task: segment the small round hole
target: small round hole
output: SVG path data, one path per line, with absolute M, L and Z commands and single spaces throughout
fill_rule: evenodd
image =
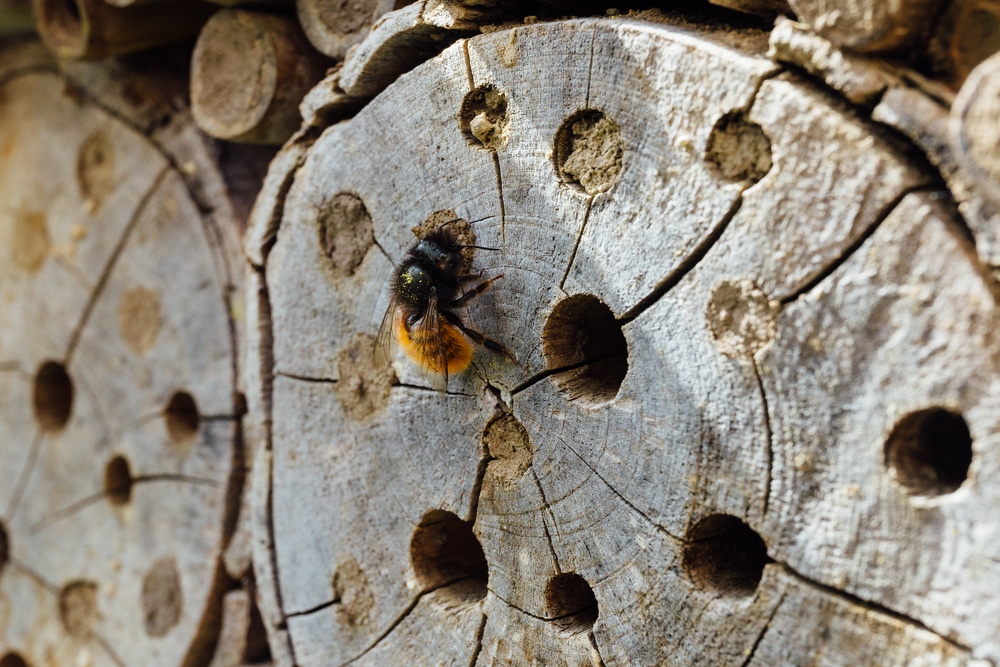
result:
M 176 442 L 184 442 L 194 437 L 198 430 L 200 418 L 196 403 L 191 394 L 182 391 L 174 394 L 169 401 L 165 412 L 166 424 L 169 435 Z
M 84 32 L 81 8 L 77 0 L 41 0 L 38 4 L 38 22 L 43 36 L 50 46 L 58 50 L 66 50 L 76 54 L 82 52 L 86 44 L 86 36 Z
M 473 531 L 471 523 L 462 520 L 453 513 L 441 510 L 433 510 L 425 514 L 414 533 L 410 545 L 410 558 L 417 581 L 423 591 L 438 590 L 450 601 L 475 602 L 483 599 L 487 594 L 488 570 L 484 551 Z
M 87 581 L 74 581 L 64 587 L 60 593 L 59 600 L 59 613 L 64 628 L 69 635 L 80 638 L 87 638 L 91 636 L 98 619 L 97 600 L 97 587 L 95 583 Z
M 0 667 L 28 667 L 28 664 L 22 656 L 12 651 L 11 653 L 7 653 L 0 657 Z
M 348 192 L 341 192 L 332 196 L 318 211 L 317 219 L 320 249 L 330 261 L 330 266 L 338 276 L 352 276 L 361 264 L 374 242 L 372 219 L 362 200 L 357 196 Z
M 575 573 L 563 573 L 551 578 L 546 585 L 545 600 L 548 619 L 565 631 L 574 633 L 587 632 L 592 628 L 598 617 L 598 604 L 593 590 L 583 577 Z
M 740 596 L 752 596 L 760 581 L 764 567 L 769 561 L 765 543 L 759 535 L 739 519 L 731 515 L 716 514 L 704 518 L 695 524 L 688 533 L 683 553 L 683 567 L 699 589 L 714 591 L 723 595 Z
M 958 489 L 966 479 L 973 455 L 971 435 L 967 424 L 961 415 L 941 407 L 935 407 L 910 413 L 901 419 L 893 429 L 886 441 L 884 451 L 885 463 L 892 471 L 897 481 L 913 495 L 939 495 L 952 492 Z
M 121 456 L 116 456 L 105 466 L 104 481 L 104 489 L 107 499 L 114 505 L 123 505 L 129 501 L 133 481 L 127 460 Z
M 2 575 L 5 566 L 9 559 L 9 543 L 6 528 L 2 522 L 0 522 L 0 575 Z
M 150 637 L 163 637 L 180 621 L 183 608 L 183 597 L 180 577 L 175 560 L 171 557 L 163 557 L 154 562 L 144 577 L 141 592 L 141 604 L 145 629 Z
M 461 107 L 459 117 L 461 131 L 470 144 L 495 151 L 501 146 L 505 138 L 505 131 L 509 120 L 507 99 L 504 93 L 494 86 L 487 84 L 479 87 L 465 95 Z
M 607 306 L 594 296 L 582 294 L 572 296 L 556 304 L 543 327 L 543 351 L 548 369 L 559 371 L 554 377 L 557 386 L 572 399 L 591 405 L 612 400 L 617 394 L 628 370 L 628 348 L 621 326 Z
M 714 165 L 720 175 L 727 180 L 756 182 L 769 172 L 772 166 L 771 142 L 760 126 L 748 120 L 743 112 L 733 112 L 722 117 L 713 128 L 707 142 L 705 159 Z
M 557 131 L 554 141 L 553 157 L 558 178 L 576 188 L 591 195 L 609 190 L 615 183 L 622 169 L 624 146 L 619 125 L 602 111 L 591 109 L 576 112 L 565 120 Z
M 74 392 L 72 382 L 63 365 L 57 362 L 51 361 L 42 364 L 35 377 L 33 395 L 33 400 L 35 416 L 42 430 L 49 432 L 61 430 L 67 423 L 71 414 Z

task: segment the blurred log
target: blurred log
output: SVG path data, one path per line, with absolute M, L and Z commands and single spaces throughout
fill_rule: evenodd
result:
M 194 37 L 214 9 L 205 3 L 184 1 L 120 8 L 111 6 L 102 0 L 32 0 L 37 28 L 47 46 L 60 58 L 77 59 L 89 59 L 120 55 Z
M 945 0 L 900 0 L 889 2 L 878 0 L 788 0 L 800 20 L 810 25 L 813 30 L 836 45 L 851 50 L 863 52 L 882 52 L 911 45 L 925 39 Z
M 245 472 L 240 432 L 242 405 L 237 360 L 243 340 L 239 311 L 238 222 L 212 146 L 178 102 L 185 87 L 184 70 L 172 70 L 162 55 L 132 70 L 118 61 L 70 64 L 60 72 L 41 47 L 29 43 L 0 52 L 0 125 L 5 129 L 0 160 L 0 238 L 11 256 L 0 265 L 0 292 L 4 324 L 0 339 L 0 542 L 0 660 L 1 664 L 177 667 L 208 663 L 216 649 L 228 653 L 220 623 L 235 633 L 241 616 L 223 613 L 223 594 L 234 585 L 223 565 L 223 554 L 233 539 Z
M 567 21 L 494 32 L 462 41 L 388 86 L 354 117 L 287 149 L 253 215 L 247 250 L 253 274 L 249 403 L 263 410 L 260 447 L 270 465 L 254 470 L 255 566 L 269 629 L 300 665 L 493 664 L 800 664 L 961 665 L 1000 658 L 1000 490 L 989 481 L 1000 474 L 1000 377 L 995 288 L 957 216 L 939 195 L 940 177 L 906 145 L 848 104 L 759 57 L 762 35 L 693 31 L 618 19 Z M 484 354 L 441 395 L 402 357 L 389 373 L 371 366 L 372 344 L 387 303 L 386 286 L 421 222 L 456 216 L 468 221 L 479 245 L 473 268 L 505 277 L 461 314 L 516 351 L 517 365 Z M 872 104 L 882 84 L 874 79 L 852 89 Z
M 772 17 L 779 14 L 790 12 L 789 3 L 785 0 L 709 0 L 712 4 L 741 12 L 763 16 Z
M 361 42 L 381 16 L 408 3 L 406 0 L 296 0 L 296 7 L 299 19 L 309 40 L 316 49 L 333 59 L 342 60 L 352 46 Z
M 286 141 L 301 124 L 298 104 L 313 85 L 322 78 L 329 62 L 310 46 L 296 21 L 287 17 L 243 10 L 226 9 L 218 12 L 204 26 L 194 49 L 191 66 L 191 90 L 192 110 L 198 126 L 211 136 L 237 142 L 280 144 Z
M 935 75 L 957 89 L 976 66 L 994 53 L 1000 50 L 1000 0 L 952 0 L 937 23 L 929 45 L 929 53 Z

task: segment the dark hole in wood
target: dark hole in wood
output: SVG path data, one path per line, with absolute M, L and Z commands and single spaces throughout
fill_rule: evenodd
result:
M 460 129 L 470 145 L 483 147 L 492 150 L 498 149 L 503 142 L 505 130 L 509 119 L 507 98 L 505 94 L 494 86 L 487 84 L 479 87 L 465 95 L 459 113 Z
M 544 593 L 548 619 L 564 630 L 575 633 L 590 631 L 599 616 L 598 604 L 593 590 L 583 577 L 575 573 L 563 573 L 549 579 Z
M 615 398 L 628 371 L 628 346 L 620 324 L 606 305 L 592 295 L 583 294 L 571 296 L 555 305 L 543 328 L 543 351 L 548 369 L 558 371 L 554 376 L 555 384 L 573 400 L 579 400 L 587 404 L 599 404 Z
M 419 586 L 425 591 L 439 589 L 441 594 L 452 601 L 473 602 L 481 600 L 487 595 L 488 567 L 483 549 L 473 531 L 471 523 L 462 520 L 453 513 L 442 510 L 433 510 L 424 515 L 410 542 L 410 558 Z
M 114 505 L 123 505 L 129 501 L 133 481 L 127 460 L 121 456 L 114 456 L 105 467 L 104 480 L 104 489 L 107 499 Z
M 173 394 L 165 411 L 166 426 L 170 437 L 176 442 L 184 442 L 192 438 L 197 432 L 200 421 L 200 416 L 194 399 L 190 393 L 181 391 Z
M 893 429 L 885 443 L 885 463 L 893 472 L 897 481 L 911 493 L 917 495 L 938 495 L 952 492 L 958 489 L 966 479 L 973 456 L 971 435 L 967 424 L 961 415 L 941 407 L 934 407 L 910 413 L 902 418 Z
M 75 0 L 42 0 L 37 4 L 38 10 L 38 20 L 45 28 L 46 33 L 52 41 L 60 45 L 82 45 L 85 40 L 82 28 L 81 11 L 79 3 Z
M 751 596 L 760 582 L 764 566 L 770 561 L 764 541 L 757 533 L 739 519 L 731 515 L 715 514 L 706 517 L 697 522 L 688 533 L 683 553 L 683 567 L 698 588 L 734 596 Z
M 35 376 L 33 396 L 33 401 L 35 416 L 42 430 L 50 432 L 62 429 L 68 421 L 71 413 L 74 394 L 73 384 L 64 367 L 61 363 L 50 361 L 43 364 Z
M 11 652 L 3 655 L 0 659 L 0 667 L 29 667 L 27 662 L 16 652 Z

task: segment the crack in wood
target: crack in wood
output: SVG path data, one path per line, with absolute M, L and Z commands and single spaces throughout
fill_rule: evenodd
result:
M 554 547 L 552 536 L 546 519 L 547 515 L 553 522 L 553 528 L 557 528 L 551 508 L 546 498 L 545 493 L 533 463 L 530 469 L 542 499 L 543 506 L 546 511 L 542 514 L 543 528 L 551 555 L 552 556 L 556 574 L 561 574 L 562 572 L 557 554 Z
M 634 320 L 646 310 L 654 304 L 689 274 L 708 253 L 725 231 L 742 206 L 743 199 L 742 192 L 734 200 L 731 206 L 722 219 L 711 231 L 674 270 L 658 283 L 656 287 L 623 314 L 616 318 L 623 326 Z
M 588 462 L 585 458 L 563 439 L 556 436 L 557 439 L 571 452 L 613 493 L 633 511 L 645 520 L 656 529 L 664 534 L 676 543 L 680 545 L 687 544 L 684 539 L 675 535 L 663 526 L 659 524 L 652 519 L 631 502 L 598 472 L 595 467 Z
M 574 370 L 591 364 L 595 364 L 607 359 L 618 356 L 623 356 L 619 353 L 610 353 L 587 359 L 568 365 L 550 369 L 546 369 L 528 378 L 509 391 L 511 398 L 518 393 L 530 388 L 539 382 L 551 376 L 561 373 Z
M 489 593 L 510 608 L 533 619 L 545 622 L 549 622 L 555 619 L 548 618 L 534 614 L 518 606 L 512 602 L 499 595 L 495 590 L 488 588 Z
M 468 667 L 475 667 L 477 663 L 483 647 L 483 642 L 485 634 L 485 630 L 488 618 L 487 614 L 484 611 L 481 616 L 481 620 L 477 632 L 475 642 L 475 647 L 468 663 Z
M 759 646 L 767 632 L 777 612 L 785 598 L 787 594 L 783 593 L 779 598 L 777 602 L 772 609 L 760 632 L 758 634 L 747 654 L 745 660 L 741 663 L 740 667 L 749 667 L 750 664 Z
M 490 150 L 491 157 L 494 168 L 496 184 L 498 195 L 498 201 L 501 231 L 501 246 L 505 247 L 505 237 L 506 211 L 503 186 L 502 174 L 500 166 L 499 157 L 495 150 Z
M 588 66 L 587 71 L 587 81 L 585 97 L 585 109 L 590 109 L 590 93 L 593 76 L 593 70 L 594 56 L 597 32 L 598 32 L 598 24 L 596 21 L 592 23 L 592 33 Z
M 282 377 L 293 380 L 312 383 L 323 383 L 336 384 L 339 380 L 332 378 L 310 376 L 283 371 L 273 371 L 273 377 Z
M 588 639 L 591 646 L 596 655 L 597 661 L 597 667 L 605 667 L 605 663 L 597 643 L 596 637 L 593 631 L 589 631 L 588 634 Z
M 460 582 L 475 578 L 480 575 L 474 574 L 445 582 L 431 588 L 418 592 L 411 601 L 395 619 L 390 624 L 388 628 L 384 631 L 366 648 L 360 653 L 354 657 L 344 662 L 340 663 L 339 667 L 345 667 L 359 660 L 376 647 L 394 631 L 412 612 L 426 595 Z M 291 616 L 294 614 L 287 614 L 286 618 Z M 332 605 L 335 602 L 330 602 L 328 606 Z
M 762 520 L 766 515 L 768 510 L 772 487 L 774 454 L 773 435 L 769 405 L 763 382 L 763 375 L 758 360 L 754 357 L 753 362 L 754 375 L 761 399 L 764 415 L 764 419 L 765 433 L 767 441 L 767 471 L 765 483 L 765 490 L 762 511 Z
M 810 578 L 794 569 L 786 563 L 775 560 L 774 563 L 783 569 L 786 573 L 805 584 L 854 606 L 886 616 L 892 619 L 930 633 L 955 648 L 968 653 L 972 653 L 972 648 L 963 644 L 958 641 L 936 631 L 920 621 L 914 618 L 880 604 L 863 599 L 845 590 L 839 589 Z
M 150 186 L 140 200 L 136 209 L 121 235 L 102 271 L 98 280 L 85 306 L 81 317 L 70 338 L 64 358 L 64 366 L 69 366 L 76 347 L 93 310 L 107 283 L 115 266 L 129 239 L 151 200 L 158 190 L 166 177 L 171 171 L 170 166 L 164 166 L 154 178 Z
M 924 192 L 934 192 L 937 188 L 924 185 L 919 185 L 904 189 L 879 211 L 873 222 L 837 257 L 832 260 L 812 277 L 805 279 L 802 285 L 784 297 L 776 298 L 782 307 L 792 303 L 815 288 L 851 258 L 864 244 L 908 195 Z
M 28 458 L 22 471 L 18 478 L 14 493 L 9 501 L 7 510 L 4 515 L 5 520 L 9 522 L 13 519 L 14 515 L 20 504 L 21 499 L 25 491 L 31 475 L 33 473 L 41 447 L 44 435 L 41 431 L 37 431 L 30 447 Z
M 151 482 L 174 482 L 219 488 L 225 487 L 225 483 L 215 480 L 179 474 L 166 473 L 139 476 L 130 479 L 127 483 L 103 489 L 74 502 L 67 506 L 53 511 L 37 520 L 28 526 L 28 534 L 34 534 L 45 529 L 57 522 L 70 517 L 82 510 L 100 501 L 106 497 L 133 487 L 137 484 Z
M 594 194 L 587 197 L 587 198 L 579 230 L 569 259 L 566 268 L 558 286 L 561 291 L 564 291 L 564 286 L 574 263 L 578 250 L 580 244 L 588 222 L 594 198 Z

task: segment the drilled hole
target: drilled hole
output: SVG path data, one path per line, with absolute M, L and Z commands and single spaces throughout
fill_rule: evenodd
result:
M 564 182 L 588 194 L 595 194 L 609 190 L 615 183 L 622 169 L 624 146 L 619 125 L 600 110 L 586 109 L 575 113 L 565 120 L 556 133 L 553 154 L 557 176 Z
M 7 653 L 0 657 L 0 667 L 28 667 L 28 663 L 18 653 L 12 652 L 11 653 Z
M 575 573 L 563 573 L 549 579 L 545 591 L 545 601 L 548 618 L 563 630 L 574 633 L 590 631 L 598 617 L 598 604 L 593 590 L 583 577 Z
M 129 501 L 133 481 L 127 460 L 121 456 L 116 456 L 105 466 L 104 481 L 104 489 L 107 499 L 114 505 L 123 505 Z
M 195 401 L 191 394 L 182 391 L 174 394 L 169 401 L 165 412 L 166 426 L 171 439 L 177 442 L 186 442 L 195 436 L 199 428 L 200 416 Z
M 2 575 L 5 566 L 9 560 L 9 553 L 10 555 L 8 536 L 5 525 L 0 521 L 0 575 Z
M 628 348 L 621 326 L 607 306 L 594 296 L 583 294 L 571 296 L 555 305 L 543 328 L 543 351 L 548 369 L 560 371 L 554 375 L 555 384 L 571 398 L 592 405 L 612 400 L 617 394 L 628 370 Z
M 50 361 L 43 364 L 35 376 L 33 398 L 35 416 L 42 430 L 50 432 L 57 431 L 63 428 L 69 420 L 71 412 L 74 394 L 72 382 L 63 365 L 57 362 Z
M 440 589 L 439 593 L 452 601 L 475 602 L 484 598 L 487 591 L 488 572 L 486 559 L 482 547 L 472 529 L 472 524 L 462 520 L 453 513 L 441 510 L 433 510 L 425 514 L 413 535 L 410 545 L 410 558 L 417 581 L 422 591 Z
M 341 192 L 332 196 L 318 212 L 317 219 L 320 249 L 330 261 L 330 265 L 337 276 L 352 276 L 361 264 L 374 241 L 372 219 L 362 200 L 352 193 Z
M 717 514 L 702 518 L 688 533 L 683 554 L 683 566 L 698 588 L 732 596 L 748 596 L 753 594 L 759 584 L 764 566 L 769 562 L 765 543 L 759 535 L 739 519 L 731 515 Z
M 726 179 L 733 181 L 759 181 L 772 168 L 771 142 L 760 126 L 748 120 L 743 112 L 735 112 L 723 116 L 713 128 L 706 146 L 706 160 L 715 166 L 719 174 Z
M 507 110 L 507 99 L 503 92 L 490 84 L 480 86 L 466 95 L 462 103 L 459 116 L 461 131 L 471 145 L 484 147 L 491 150 L 497 150 L 503 143 L 509 118 Z
M 952 492 L 958 489 L 966 479 L 973 455 L 971 435 L 967 424 L 961 415 L 941 407 L 935 407 L 911 413 L 902 418 L 893 429 L 885 444 L 885 463 L 892 471 L 897 481 L 914 495 L 938 495 Z
M 148 635 L 154 637 L 164 637 L 180 620 L 183 608 L 183 597 L 180 577 L 174 557 L 163 557 L 154 562 L 144 577 L 141 592 L 141 604 L 145 629 Z
M 38 24 L 42 30 L 43 36 L 50 45 L 59 49 L 67 49 L 75 52 L 82 51 L 86 41 L 86 36 L 83 31 L 80 6 L 77 0 L 41 0 L 37 3 L 38 11 Z
M 91 636 L 98 618 L 97 603 L 97 587 L 95 583 L 88 581 L 75 581 L 66 585 L 59 594 L 59 614 L 64 628 L 69 635 L 80 638 L 87 638 Z

